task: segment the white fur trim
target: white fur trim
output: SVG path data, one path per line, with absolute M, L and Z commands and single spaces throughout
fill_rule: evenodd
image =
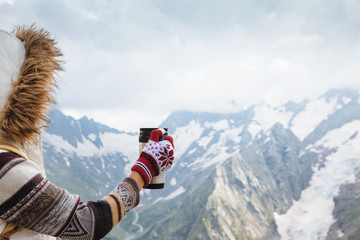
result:
M 25 59 L 25 48 L 23 43 L 18 39 L 11 34 L 5 31 L 0 30 L 0 110 L 2 110 L 7 100 L 9 94 L 12 88 L 11 81 L 16 81 L 19 75 L 20 69 Z

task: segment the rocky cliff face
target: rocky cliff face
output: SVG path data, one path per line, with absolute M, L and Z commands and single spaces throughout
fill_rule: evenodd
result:
M 346 239 L 353 240 L 360 239 L 360 229 L 359 225 L 360 221 L 360 171 L 358 171 L 356 180 L 354 183 L 342 185 L 338 196 L 334 200 L 335 203 L 334 216 L 337 221 L 332 225 L 329 231 L 326 240 L 335 240 Z
M 278 235 L 273 214 L 275 212 L 283 213 L 292 205 L 293 199 L 298 200 L 302 190 L 307 187 L 312 173 L 312 167 L 315 155 L 309 152 L 299 157 L 301 142 L 293 135 L 291 131 L 284 129 L 280 124 L 276 124 L 270 131 L 231 159 L 216 168 L 215 188 L 208 200 L 207 206 L 209 210 L 202 221 L 213 224 L 207 224 L 207 231 L 212 239 L 257 239 L 276 239 L 280 236 Z
M 310 152 L 300 154 L 301 148 L 301 143 L 291 131 L 283 128 L 281 124 L 276 124 L 269 131 L 240 152 L 216 167 L 205 181 L 185 197 L 172 202 L 155 204 L 151 210 L 146 210 L 140 214 L 140 218 L 150 216 L 154 216 L 148 222 L 144 222 L 144 226 L 154 219 L 161 219 L 164 215 L 166 220 L 159 220 L 156 225 L 139 235 L 137 239 L 272 239 L 279 239 L 273 214 L 274 211 L 285 212 L 291 205 L 294 199 L 299 199 L 302 190 L 307 186 L 312 174 L 312 167 L 314 159 L 314 154 Z M 165 213 L 154 209 L 171 207 L 171 211 Z

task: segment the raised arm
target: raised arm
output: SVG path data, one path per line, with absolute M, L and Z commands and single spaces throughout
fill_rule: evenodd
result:
M 171 167 L 173 159 L 173 143 L 171 137 L 167 137 L 164 141 L 154 141 L 160 149 L 155 149 L 149 153 L 143 152 L 134 166 L 130 175 L 121 182 L 107 195 L 100 200 L 96 201 L 82 202 L 79 196 L 72 194 L 65 190 L 53 184 L 41 175 L 39 167 L 35 163 L 30 160 L 26 160 L 11 152 L 4 152 L 0 153 L 0 187 L 2 185 L 0 197 L 0 218 L 8 222 L 12 222 L 19 226 L 29 230 L 65 239 L 101 239 L 133 208 L 139 204 L 139 193 L 143 186 L 148 184 L 150 178 Z M 170 149 L 164 159 L 159 157 L 158 151 L 164 152 L 164 148 Z M 150 175 L 143 176 L 147 166 L 152 169 L 147 169 Z M 140 163 L 145 166 L 139 170 L 135 167 Z M 154 136 L 158 136 L 160 130 L 155 130 Z

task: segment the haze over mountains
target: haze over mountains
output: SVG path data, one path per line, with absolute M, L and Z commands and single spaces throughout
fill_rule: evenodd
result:
M 167 127 L 175 142 L 176 152 L 176 164 L 166 175 L 166 187 L 162 190 L 146 190 L 142 193 L 140 206 L 126 217 L 110 234 L 109 239 L 298 239 L 360 239 L 360 134 L 360 94 L 359 90 L 333 89 L 316 99 L 306 100 L 300 103 L 290 102 L 275 108 L 262 103 L 236 113 L 224 114 L 197 112 L 173 112 L 159 127 Z M 138 156 L 138 134 L 122 132 L 87 118 L 76 120 L 55 110 L 50 128 L 44 131 L 43 143 L 45 162 L 49 179 L 72 192 L 81 195 L 83 200 L 101 198 L 129 173 L 130 168 Z

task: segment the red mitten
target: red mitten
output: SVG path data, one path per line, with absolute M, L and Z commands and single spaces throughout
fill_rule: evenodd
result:
M 139 158 L 135 164 L 131 169 L 132 171 L 136 171 L 140 173 L 145 182 L 146 187 L 151 181 L 153 177 L 159 175 L 161 172 L 171 168 L 174 160 L 174 149 L 173 138 L 170 136 L 164 136 L 164 140 L 159 141 L 160 137 L 165 133 L 165 129 L 158 129 L 152 131 L 148 142 L 141 153 Z

